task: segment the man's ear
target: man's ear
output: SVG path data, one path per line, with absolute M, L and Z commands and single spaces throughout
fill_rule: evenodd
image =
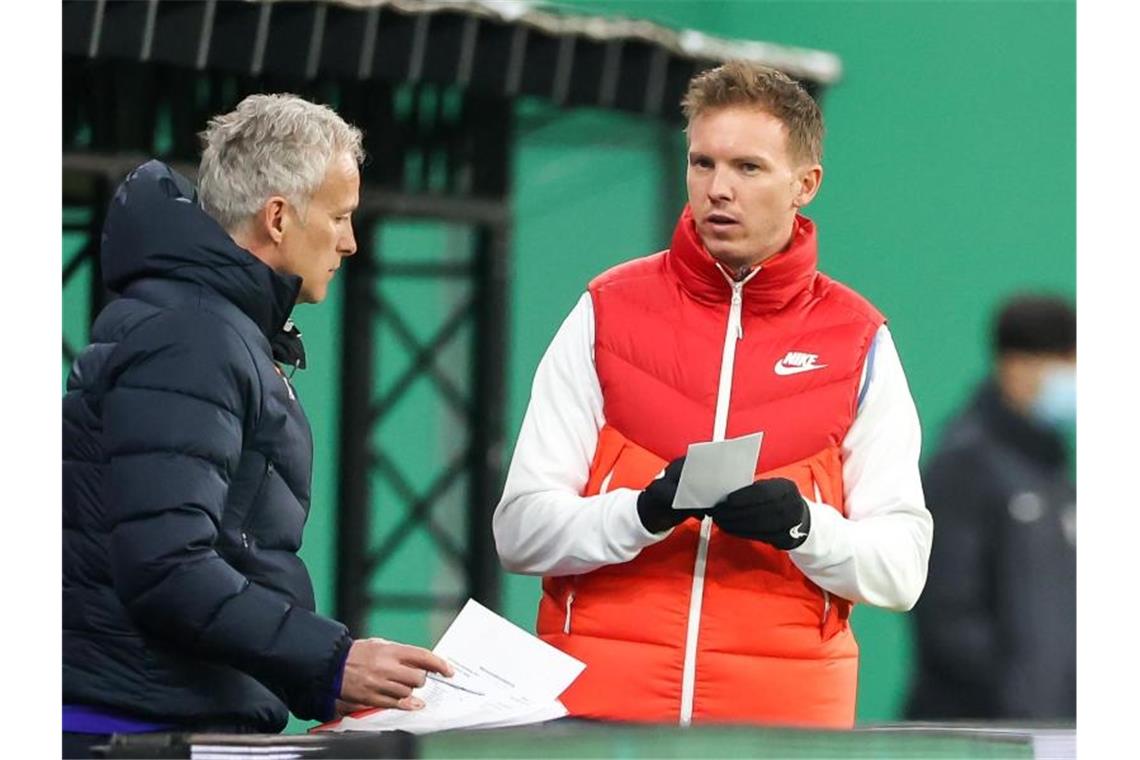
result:
M 275 244 L 280 244 L 284 234 L 285 226 L 289 223 L 286 212 L 287 202 L 282 196 L 273 196 L 266 201 L 257 216 L 258 224 L 261 233 L 270 239 Z
M 800 208 L 807 206 L 815 197 L 822 182 L 823 173 L 822 166 L 818 164 L 814 164 L 802 169 L 798 181 L 797 191 L 793 201 L 793 206 Z

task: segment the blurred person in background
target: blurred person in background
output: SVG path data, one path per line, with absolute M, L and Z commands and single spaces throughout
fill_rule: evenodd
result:
M 63 756 L 83 758 L 112 734 L 170 730 L 274 733 L 285 727 L 289 709 L 300 718 L 322 720 L 361 707 L 423 707 L 410 693 L 432 671 L 450 675 L 450 666 L 426 650 L 377 639 L 353 640 L 343 624 L 316 614 L 311 580 L 298 552 L 309 510 L 313 452 L 310 428 L 288 373 L 305 365 L 300 335 L 289 319 L 295 303 L 320 303 L 339 265 L 357 250 L 350 218 L 358 203 L 361 133 L 328 108 L 289 95 L 252 95 L 230 113 L 213 118 L 204 133 L 198 193 L 190 182 L 157 160 L 136 168 L 118 188 L 106 217 L 100 246 L 105 285 L 120 297 L 105 308 L 92 327 L 91 342 L 74 362 L 63 403 Z
M 1000 307 L 993 333 L 993 369 L 962 413 L 950 423 L 923 479 L 928 504 L 938 524 L 925 594 L 916 608 L 918 665 L 907 713 L 911 719 L 1076 719 L 1076 536 L 1075 485 L 1071 477 L 1065 439 L 1076 424 L 1076 314 L 1067 301 L 1051 296 L 1027 295 L 1013 298 Z
M 816 225 L 799 211 L 814 199 L 822 179 L 822 115 L 807 91 L 780 71 L 737 60 L 701 74 L 691 82 L 683 104 L 688 123 L 688 198 L 667 251 L 619 265 L 595 278 L 556 334 L 537 369 L 530 399 L 493 524 L 498 553 L 508 571 L 545 576 L 536 627 L 541 638 L 588 664 L 561 699 L 574 717 L 683 724 L 718 721 L 848 727 L 854 723 L 859 651 L 848 619 L 855 602 L 906 611 L 923 590 L 932 531 L 919 476 L 920 428 L 902 366 L 883 315 L 863 297 L 818 271 Z M 765 432 L 755 480 L 705 512 L 671 508 L 688 444 L 756 433 Z

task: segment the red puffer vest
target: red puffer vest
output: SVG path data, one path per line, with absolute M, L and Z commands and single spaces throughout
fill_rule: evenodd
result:
M 790 248 L 766 261 L 744 285 L 731 285 L 700 242 L 687 206 L 678 223 L 670 250 L 614 267 L 590 283 L 596 326 L 595 359 L 607 423 L 601 431 L 585 496 L 622 488 L 642 490 L 669 461 L 684 454 L 688 444 L 713 439 L 722 363 L 735 345 L 724 438 L 765 432 L 756 477 L 788 477 L 806 496 L 845 510 L 840 445 L 855 416 L 862 366 L 883 316 L 858 294 L 818 272 L 815 224 L 798 216 Z M 806 578 L 784 551 L 723 533 L 708 519 L 686 521 L 664 540 L 643 550 L 634 560 L 575 576 L 544 578 L 537 628 L 542 639 L 587 663 L 587 668 L 562 698 L 572 715 L 626 721 L 736 721 L 850 728 L 854 720 L 858 649 L 848 624 L 851 602 L 832 597 Z

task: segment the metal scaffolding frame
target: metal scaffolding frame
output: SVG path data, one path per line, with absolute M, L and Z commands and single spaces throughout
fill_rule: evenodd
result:
M 64 233 L 78 233 L 86 236 L 86 240 L 82 248 L 69 259 L 64 262 L 62 276 L 62 287 L 66 288 L 69 283 L 76 279 L 85 271 L 89 274 L 88 297 L 88 321 L 92 323 L 111 297 L 103 284 L 99 248 L 100 235 L 103 215 L 92 213 L 87 220 L 78 223 L 65 221 L 62 227 Z M 104 208 L 109 200 L 107 180 L 103 176 L 95 175 L 92 179 L 92 196 L 90 204 L 91 208 Z M 72 346 L 64 336 L 62 342 L 63 361 L 69 365 L 76 357 L 81 347 Z
M 469 596 L 491 607 L 497 606 L 500 575 L 491 537 L 491 514 L 498 497 L 503 469 L 504 435 L 506 316 L 510 217 L 505 207 L 487 203 L 454 202 L 420 207 L 393 198 L 362 204 L 364 230 L 390 216 L 462 223 L 475 229 L 475 242 L 469 263 L 422 263 L 385 260 L 378 246 L 357 253 L 347 271 L 343 318 L 344 343 L 342 354 L 338 547 L 336 610 L 340 619 L 354 631 L 364 630 L 366 614 L 373 609 L 459 609 Z M 430 481 L 419 489 L 401 472 L 389 450 L 396 442 L 375 443 L 373 431 L 394 411 L 420 377 L 430 381 L 440 400 L 465 422 L 466 439 L 458 455 L 440 464 Z M 396 591 L 371 591 L 371 581 L 419 526 L 430 536 L 443 560 L 461 568 L 467 585 L 459 594 L 419 594 Z M 427 341 L 418 340 L 397 307 L 378 292 L 377 283 L 386 278 L 463 279 L 471 284 L 471 294 L 453 307 Z M 373 547 L 360 539 L 372 535 L 370 474 L 383 476 L 403 503 L 403 520 Z M 466 546 L 457 546 L 433 520 L 433 505 L 459 480 L 466 480 Z M 372 373 L 381 325 L 388 328 L 412 360 L 380 396 Z M 458 389 L 435 365 L 436 358 L 467 322 L 472 326 L 468 386 Z

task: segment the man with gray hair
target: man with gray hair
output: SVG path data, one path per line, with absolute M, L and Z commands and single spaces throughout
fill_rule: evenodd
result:
M 105 220 L 101 254 L 105 285 L 120 296 L 102 311 L 91 330 L 91 342 L 74 362 L 63 403 L 63 649 L 64 757 L 83 757 L 114 733 L 178 730 L 280 732 L 291 710 L 299 718 L 322 720 L 361 707 L 416 709 L 424 705 L 410 693 L 432 672 L 451 675 L 450 665 L 428 651 L 379 639 L 353 640 L 343 624 L 316 614 L 311 580 L 298 552 L 310 504 L 313 437 L 284 365 L 302 369 L 305 354 L 289 316 L 295 303 L 320 303 L 341 261 L 357 251 L 350 218 L 358 202 L 362 134 L 330 109 L 290 95 L 252 95 L 204 130 L 199 190 L 163 163 L 152 160 L 133 171 L 117 190 Z

